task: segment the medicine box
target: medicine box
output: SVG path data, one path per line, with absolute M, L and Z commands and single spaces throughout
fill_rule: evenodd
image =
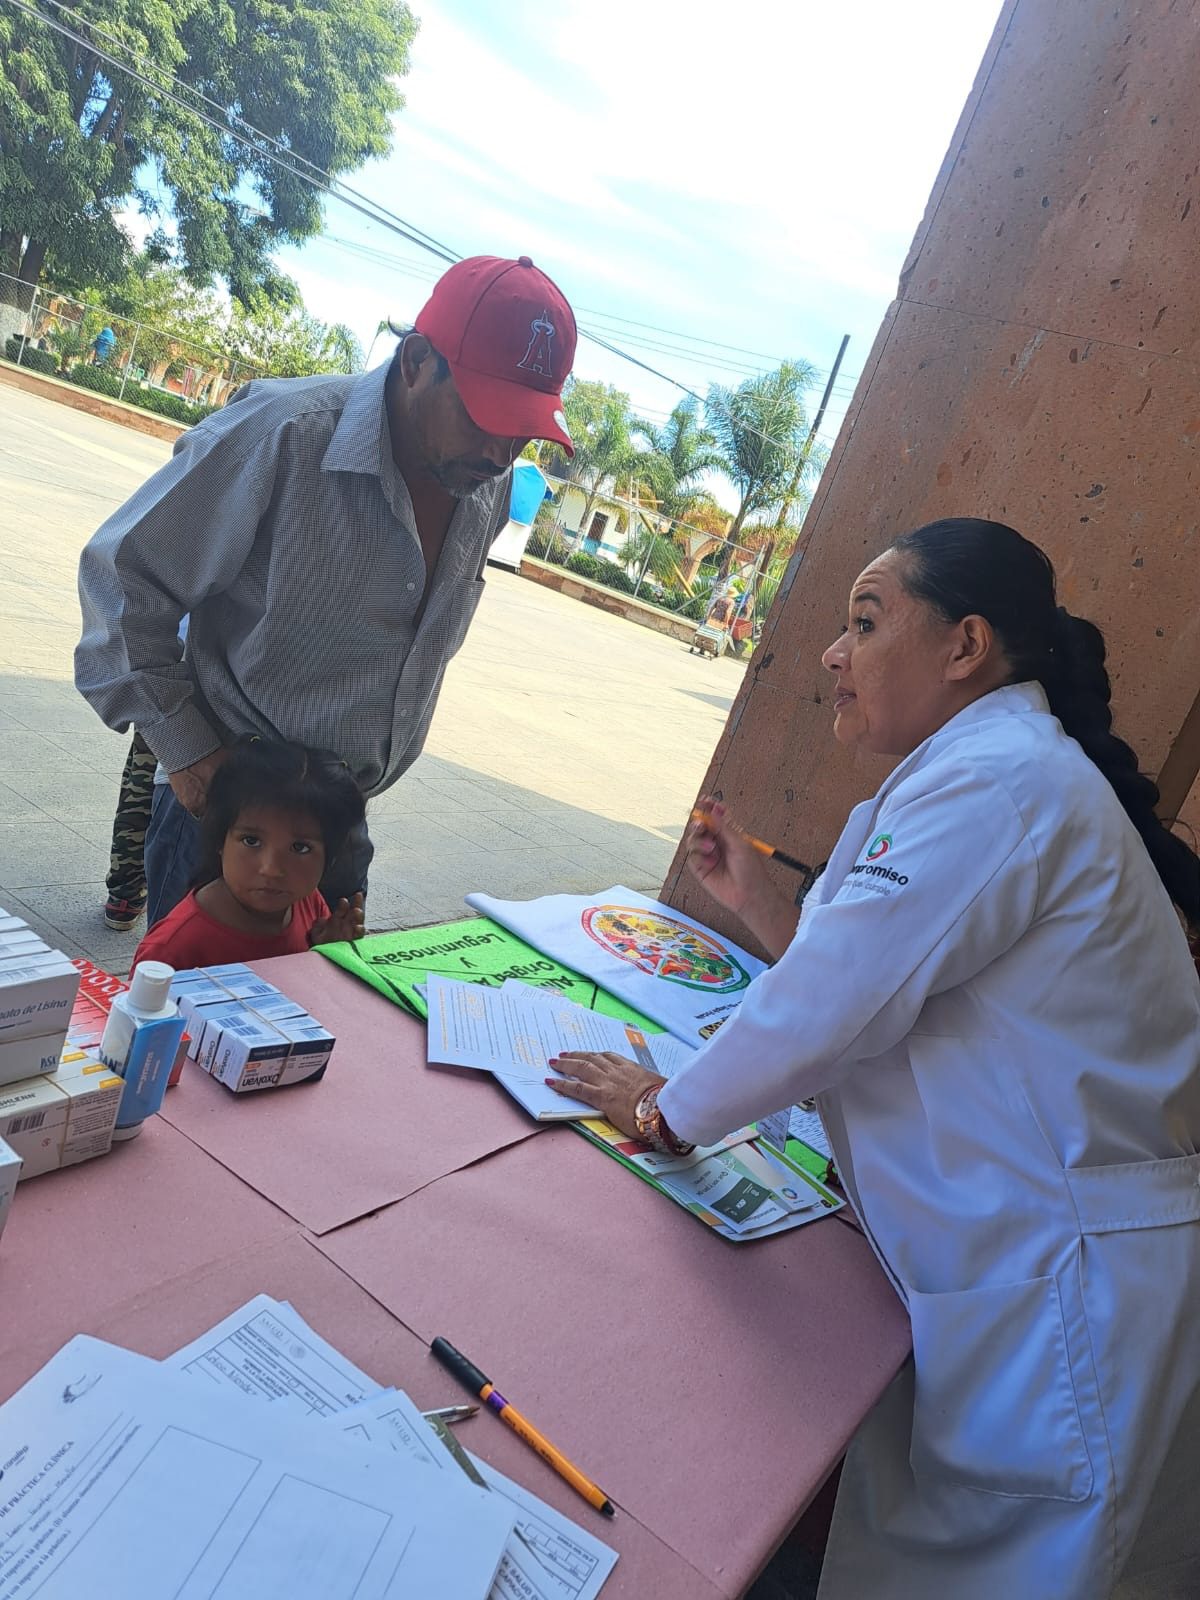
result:
M 237 963 L 179 972 L 170 991 L 187 1018 L 192 1040 L 191 1054 L 200 1067 L 235 1093 L 316 1081 L 324 1075 L 335 1042 L 333 1036 L 302 1007 L 242 964 Z
M 79 974 L 64 954 L 48 946 L 22 919 L 0 908 L 0 1087 L 38 1073 L 54 1072 L 61 1054 L 66 1029 L 79 985 Z
M 10 1145 L 0 1138 L 0 1237 L 3 1234 L 16 1186 L 21 1175 L 23 1160 Z
M 31 1178 L 108 1152 L 124 1087 L 123 1080 L 95 1058 L 81 1051 L 67 1050 L 56 1075 L 31 1077 L 0 1089 L 0 1140 L 4 1140 L 23 1159 L 22 1179 Z

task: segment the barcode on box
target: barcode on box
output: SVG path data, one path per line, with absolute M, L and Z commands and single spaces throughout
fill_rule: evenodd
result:
M 257 1034 L 257 1029 L 253 1024 L 233 1019 L 222 1022 L 222 1031 L 231 1031 L 244 1037 L 252 1037 Z
M 44 976 L 43 970 L 37 966 L 23 969 L 15 968 L 5 968 L 2 975 L 5 982 L 12 981 L 22 981 Z
M 14 1119 L 6 1128 L 6 1138 L 40 1128 L 44 1123 L 48 1114 L 46 1109 Z

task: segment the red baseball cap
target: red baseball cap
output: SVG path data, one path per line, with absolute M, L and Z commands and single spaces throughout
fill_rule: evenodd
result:
M 472 420 L 484 432 L 506 438 L 528 437 L 555 441 L 570 455 L 574 453 L 561 402 L 562 387 L 571 370 L 577 342 L 576 322 L 570 306 L 558 287 L 525 256 L 515 260 L 480 255 L 457 262 L 441 277 L 413 325 L 448 362 L 459 394 Z

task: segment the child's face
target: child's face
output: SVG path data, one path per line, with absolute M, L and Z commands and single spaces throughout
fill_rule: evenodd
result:
M 280 917 L 289 907 L 315 891 L 325 868 L 325 850 L 317 820 L 308 814 L 287 812 L 257 805 L 244 810 L 226 836 L 221 852 L 222 877 L 230 892 L 246 911 L 268 918 Z

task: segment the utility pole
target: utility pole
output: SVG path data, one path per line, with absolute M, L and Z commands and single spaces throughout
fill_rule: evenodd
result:
M 756 602 L 758 586 L 773 560 L 780 532 L 785 525 L 799 491 L 812 446 L 819 430 L 851 336 L 844 333 L 819 405 L 804 444 L 799 454 L 797 465 L 789 488 L 780 505 L 771 538 L 765 548 L 765 556 L 755 574 L 754 595 Z

